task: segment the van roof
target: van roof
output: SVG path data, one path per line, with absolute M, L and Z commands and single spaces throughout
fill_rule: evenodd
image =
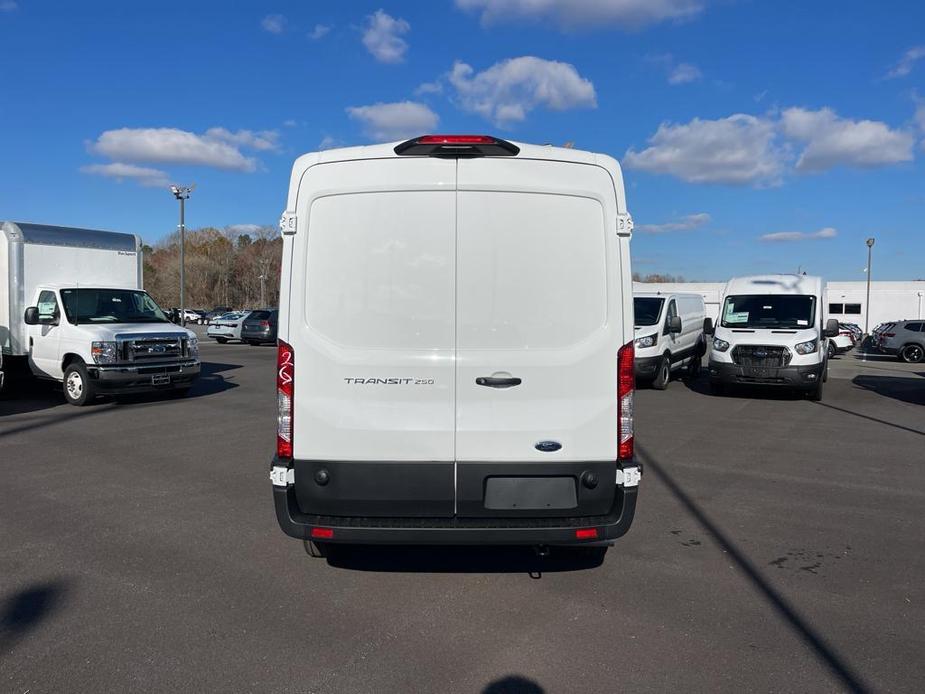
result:
M 686 292 L 656 291 L 654 292 L 643 292 L 633 291 L 633 298 L 659 298 L 682 297 L 693 297 L 699 299 L 703 299 L 702 295 L 698 293 Z
M 770 294 L 789 294 L 821 296 L 823 283 L 820 277 L 814 276 L 791 274 L 767 274 L 752 276 L 731 278 L 726 285 L 724 295 Z

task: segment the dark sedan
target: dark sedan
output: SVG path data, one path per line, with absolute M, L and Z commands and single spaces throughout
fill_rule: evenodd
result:
M 278 320 L 278 309 L 262 309 L 252 311 L 243 322 L 241 336 L 242 341 L 254 346 L 261 344 L 277 342 Z

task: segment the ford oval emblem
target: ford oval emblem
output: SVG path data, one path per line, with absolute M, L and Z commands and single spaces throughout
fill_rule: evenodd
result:
M 552 452 L 560 450 L 562 446 L 559 442 L 555 441 L 548 440 L 546 441 L 541 441 L 534 445 L 536 449 L 542 452 Z

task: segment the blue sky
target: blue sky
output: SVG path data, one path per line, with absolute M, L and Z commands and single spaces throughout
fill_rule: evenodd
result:
M 433 132 L 485 132 L 527 142 L 563 144 L 610 154 L 623 161 L 629 204 L 638 228 L 632 245 L 636 271 L 669 273 L 706 281 L 755 272 L 805 270 L 839 280 L 864 279 L 866 236 L 875 235 L 875 279 L 925 279 L 925 4 L 913 2 L 767 2 L 740 0 L 440 0 L 429 2 L 193 2 L 182 4 L 118 2 L 77 3 L 0 0 L 0 32 L 3 40 L 0 210 L 4 218 L 133 231 L 152 243 L 174 229 L 177 205 L 163 186 L 167 181 L 198 184 L 188 207 L 188 227 L 274 224 L 284 207 L 291 161 L 305 151 Z

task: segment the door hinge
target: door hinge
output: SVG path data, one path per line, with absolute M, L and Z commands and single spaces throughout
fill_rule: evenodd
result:
M 297 229 L 297 216 L 295 212 L 290 211 L 286 211 L 282 213 L 279 223 L 279 227 L 282 234 L 287 235 L 295 234 Z
M 617 234 L 623 236 L 629 236 L 632 234 L 634 223 L 630 213 L 617 213 L 616 226 Z
M 635 487 L 639 485 L 641 478 L 641 471 L 639 467 L 629 467 L 622 469 L 617 469 L 616 474 L 616 484 L 626 487 Z
M 294 484 L 295 480 L 294 473 L 294 469 L 278 466 L 272 466 L 270 473 L 270 478 L 273 486 L 285 487 L 289 484 Z

